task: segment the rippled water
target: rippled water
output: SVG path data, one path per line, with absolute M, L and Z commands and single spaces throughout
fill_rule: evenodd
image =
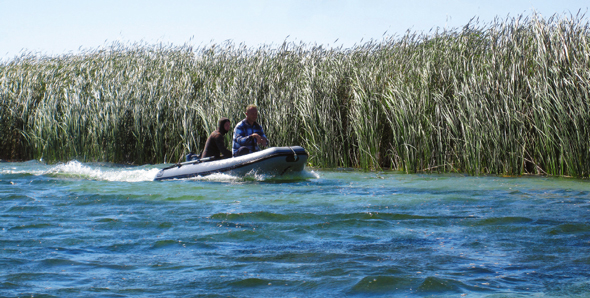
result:
M 75 162 L 59 165 L 46 165 L 32 161 L 23 163 L 0 163 L 0 296 L 73 297 L 178 296 L 290 297 L 381 296 L 453 296 L 457 297 L 568 296 L 588 297 L 590 293 L 590 182 L 586 180 L 533 177 L 511 178 L 452 175 L 409 175 L 390 172 L 316 171 L 285 180 L 254 176 L 245 179 L 223 175 L 203 179 L 151 182 L 160 166 L 124 167 L 108 164 L 83 164 Z

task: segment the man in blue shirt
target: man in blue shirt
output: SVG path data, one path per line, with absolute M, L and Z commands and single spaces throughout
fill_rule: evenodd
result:
M 258 146 L 259 144 L 263 146 L 268 146 L 268 140 L 265 135 L 261 126 L 256 122 L 258 114 L 256 105 L 250 104 L 246 109 L 246 118 L 237 124 L 234 130 L 232 149 L 232 155 L 235 157 L 255 152 L 260 150 Z

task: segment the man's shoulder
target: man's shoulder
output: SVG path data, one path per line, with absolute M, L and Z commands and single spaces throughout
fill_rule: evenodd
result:
M 236 127 L 241 126 L 247 125 L 247 123 L 246 119 L 244 119 L 239 122 L 238 123 L 236 126 Z
M 262 131 L 262 127 L 258 122 L 254 122 L 253 127 L 254 129 Z
M 238 122 L 234 129 L 234 134 L 237 133 L 244 133 L 247 123 L 245 119 L 239 122 Z

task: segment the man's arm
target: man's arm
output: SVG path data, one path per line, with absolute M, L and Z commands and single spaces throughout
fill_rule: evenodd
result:
M 261 126 L 259 125 L 258 124 L 253 135 L 257 135 L 254 137 L 256 137 L 257 143 L 261 144 L 264 146 L 269 146 L 269 142 Z
M 233 140 L 234 142 L 241 146 L 252 145 L 253 142 L 255 142 L 253 138 L 254 137 L 248 136 L 246 134 L 246 130 L 240 125 L 236 126 L 236 127 L 234 131 L 234 135 Z

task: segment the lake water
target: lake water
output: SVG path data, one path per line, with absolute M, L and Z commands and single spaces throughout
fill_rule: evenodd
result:
M 563 296 L 590 297 L 590 180 L 536 177 L 507 178 L 492 176 L 428 175 L 338 170 L 330 171 L 316 170 L 284 180 L 254 175 L 244 178 L 219 175 L 201 179 L 153 182 L 158 166 L 125 167 L 109 164 L 83 164 L 75 161 L 52 166 L 30 160 L 22 163 L 0 163 L 0 296 L 70 297 L 280 297 L 420 297 L 427 296 L 478 297 Z

